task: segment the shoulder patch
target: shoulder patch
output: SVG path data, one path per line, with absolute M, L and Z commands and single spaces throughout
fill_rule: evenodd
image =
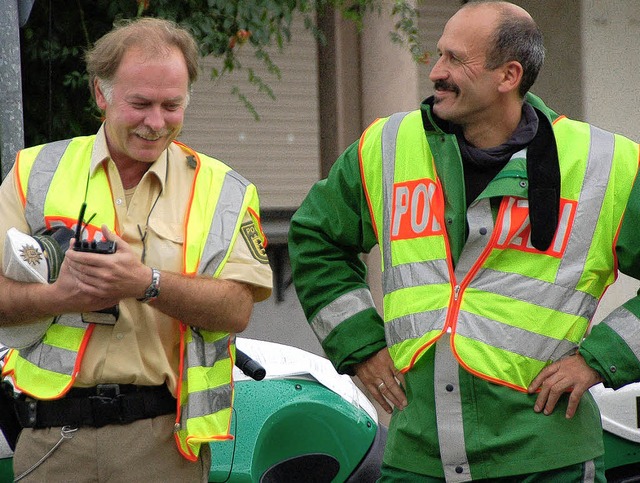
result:
M 268 263 L 268 258 L 260 236 L 253 222 L 251 221 L 247 221 L 241 225 L 240 233 L 241 233 L 253 257 L 261 263 Z

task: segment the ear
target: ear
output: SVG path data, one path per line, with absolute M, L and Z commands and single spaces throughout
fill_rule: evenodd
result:
M 517 92 L 521 82 L 523 74 L 523 67 L 518 61 L 510 61 L 503 65 L 501 69 L 502 71 L 502 77 L 498 88 L 500 92 L 507 93 L 514 90 Z
M 94 88 L 95 100 L 98 107 L 101 111 L 105 111 L 107 106 L 107 102 L 101 90 L 98 79 L 96 77 L 93 82 L 94 82 Z

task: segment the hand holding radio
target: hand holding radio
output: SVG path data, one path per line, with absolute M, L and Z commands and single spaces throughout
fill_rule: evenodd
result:
M 92 216 L 87 223 L 84 223 L 84 216 L 86 208 L 86 203 L 83 203 L 81 208 L 76 227 L 75 237 L 75 241 L 73 246 L 73 250 L 83 252 L 103 254 L 111 254 L 115 253 L 117 248 L 115 241 L 88 241 L 82 239 L 82 233 L 86 224 L 88 224 L 95 215 Z
M 94 215 L 85 223 L 84 218 L 87 203 L 83 203 L 78 217 L 75 234 L 75 240 L 72 249 L 75 251 L 100 254 L 111 254 L 115 253 L 117 249 L 116 242 L 108 240 L 104 241 L 90 241 L 82 239 L 82 234 L 86 225 L 90 222 Z M 87 323 L 95 323 L 107 325 L 114 325 L 119 316 L 119 306 L 116 304 L 113 306 L 91 312 L 82 312 L 82 320 Z

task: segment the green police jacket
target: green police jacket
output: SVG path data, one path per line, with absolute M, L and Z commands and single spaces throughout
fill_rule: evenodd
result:
M 535 397 L 486 381 L 455 365 L 457 374 L 453 375 L 458 388 L 455 400 L 460 416 L 456 431 L 439 435 L 436 429 L 446 419 L 446 411 L 437 412 L 436 395 L 446 373 L 437 362 L 438 354 L 447 352 L 437 348 L 426 353 L 405 375 L 409 406 L 392 417 L 385 457 L 386 464 L 418 473 L 441 477 L 457 472 L 452 460 L 467 461 L 462 473 L 465 478 L 488 478 L 542 471 L 584 461 L 603 453 L 598 409 L 588 393 L 584 396 L 577 414 L 570 420 L 565 419 L 566 397 L 550 417 L 533 412 Z M 292 220 L 290 235 L 290 250 L 295 285 L 307 317 L 317 333 L 327 354 L 341 372 L 350 373 L 353 364 L 363 361 L 386 345 L 383 320 L 373 305 L 366 278 L 366 269 L 358 255 L 372 250 L 378 242 L 362 181 L 357 144 L 353 144 L 339 158 L 328 177 L 315 185 Z M 640 378 L 640 365 L 636 356 L 640 345 L 630 334 L 637 329 L 640 310 L 637 299 L 632 299 L 595 327 L 581 345 L 580 351 L 590 365 L 600 372 L 611 387 L 618 387 Z M 461 159 L 456 151 L 443 153 L 434 152 L 436 171 L 440 178 L 445 200 L 444 220 L 453 263 L 457 264 L 467 239 L 467 217 Z M 481 194 L 480 198 L 501 199 L 508 196 L 527 197 L 526 166 L 509 164 L 509 169 L 503 169 Z M 640 240 L 632 225 L 623 223 L 617 236 L 616 254 L 620 270 L 639 279 Z M 337 324 L 317 324 L 317 314 L 340 298 L 350 300 L 348 312 L 335 311 Z M 635 184 L 630 195 L 616 201 L 626 207 L 625 221 L 640 211 Z M 427 134 L 446 133 L 439 127 L 426 102 L 421 108 Z M 528 100 L 538 111 L 541 121 L 550 122 L 559 117 L 536 98 L 529 95 Z M 619 226 L 611 226 L 613 240 Z M 637 150 L 631 164 L 637 166 Z M 616 136 L 616 142 L 629 143 Z

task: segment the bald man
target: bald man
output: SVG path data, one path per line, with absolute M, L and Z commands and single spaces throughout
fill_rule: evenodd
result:
M 338 159 L 327 178 L 315 184 L 291 221 L 290 244 L 294 283 L 309 322 L 338 371 L 358 376 L 373 398 L 392 415 L 380 481 L 422 482 L 483 480 L 536 481 L 605 481 L 600 414 L 588 389 L 601 381 L 613 389 L 640 379 L 639 297 L 627 302 L 589 331 L 597 303 L 619 270 L 640 279 L 640 235 L 634 225 L 640 212 L 634 181 L 638 164 L 638 144 L 558 114 L 529 92 L 545 59 L 541 32 L 526 10 L 507 2 L 469 2 L 448 21 L 437 45 L 438 57 L 429 76 L 435 91 L 417 110 L 376 120 Z M 375 308 L 359 253 L 367 253 L 377 244 L 382 255 L 383 316 Z

